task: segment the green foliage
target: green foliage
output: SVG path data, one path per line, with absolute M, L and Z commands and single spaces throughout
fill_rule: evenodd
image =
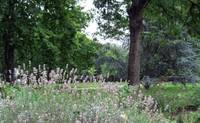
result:
M 15 58 L 16 64 L 28 63 L 30 60 L 34 66 L 41 64 L 47 64 L 48 67 L 63 66 L 68 63 L 72 67 L 76 67 L 82 70 L 88 68 L 92 63 L 92 59 L 95 55 L 96 44 L 94 43 L 83 34 L 81 32 L 85 27 L 90 19 L 90 15 L 87 13 L 82 11 L 81 7 L 77 5 L 77 1 L 73 0 L 54 0 L 50 1 L 46 0 L 26 1 L 12 1 L 12 3 L 8 0 L 9 1 L 1 1 L 0 10 L 0 26 L 2 27 L 0 30 L 0 49 L 1 55 L 0 59 L 1 63 L 0 68 L 2 71 L 4 63 L 3 58 L 5 40 L 3 39 L 3 35 L 7 30 L 8 28 L 12 28 L 10 33 L 12 33 L 11 36 L 15 50 Z M 12 14 L 12 22 L 6 21 L 8 14 Z M 76 58 L 82 55 L 86 58 L 80 59 Z M 14 7 L 15 11 L 11 11 Z M 83 53 L 81 49 L 85 50 Z M 14 6 L 10 6 L 11 4 Z
M 93 41 L 93 40 L 88 38 L 85 34 L 79 33 L 77 33 L 75 40 L 76 45 L 73 47 L 74 53 L 71 59 L 72 59 L 73 64 L 72 64 L 74 67 L 79 69 L 80 70 L 86 70 L 90 68 L 94 65 L 95 61 L 95 59 L 97 56 L 97 52 L 99 48 L 98 43 Z
M 196 111 L 198 112 L 187 112 L 182 114 L 182 120 L 187 123 L 199 123 L 200 121 L 200 111 Z
M 196 107 L 200 107 L 200 90 L 198 89 L 194 90 L 194 91 L 191 98 L 191 102 L 193 102 Z
M 184 115 L 180 117 L 182 117 L 182 120 L 186 121 L 189 123 L 193 123 L 193 121 L 196 121 L 199 117 L 199 110 L 198 110 L 200 106 L 199 99 L 199 89 L 200 85 L 198 84 L 188 84 L 187 83 L 186 88 L 181 85 L 177 84 L 178 85 L 168 84 L 162 84 L 158 86 L 155 86 L 149 89 L 144 91 L 147 95 L 150 95 L 154 97 L 158 103 L 159 106 L 162 110 L 164 114 L 168 117 L 174 118 L 179 115 Z
M 88 72 L 90 76 L 94 76 L 96 74 L 96 70 L 94 66 L 90 68 L 89 67 Z
M 99 19 L 98 24 L 101 32 L 99 33 L 107 37 L 122 37 L 126 36 L 124 35 L 125 30 L 128 30 L 128 17 L 127 12 L 128 6 L 127 4 L 131 2 L 130 0 L 126 1 L 128 0 L 123 1 L 113 0 L 109 1 L 105 0 L 94 0 L 94 3 L 95 7 L 99 10 L 97 10 L 99 14 L 98 17 L 98 21 Z M 104 35 L 105 34 L 107 35 Z
M 103 74 L 104 77 L 110 77 L 111 80 L 115 80 L 126 79 L 126 78 L 127 58 L 128 51 L 127 50 L 122 48 L 123 47 L 118 47 L 114 45 L 108 44 L 101 46 L 101 48 L 97 53 L 98 56 L 95 62 L 96 65 L 95 66 L 97 70 L 97 73 L 99 73 Z
M 88 84 L 87 85 L 81 84 L 74 85 L 70 92 L 68 87 L 67 89 L 62 85 L 51 85 L 38 87 L 24 86 L 19 86 L 19 91 L 13 92 L 14 97 L 10 100 L 0 100 L 0 122 L 10 122 L 14 121 L 19 122 L 64 122 L 72 123 L 80 121 L 84 122 L 94 122 L 92 121 L 102 122 L 106 121 L 111 122 L 117 122 L 121 123 L 128 122 L 140 122 L 142 123 L 159 122 L 147 116 L 145 112 L 138 110 L 135 104 L 130 105 L 128 108 L 122 106 L 118 107 L 118 94 L 106 91 L 102 89 L 100 84 Z M 127 86 L 120 92 L 122 93 L 129 94 L 125 92 L 127 92 L 128 86 Z M 86 89 L 91 87 L 94 87 L 94 89 Z M 125 99 L 122 103 L 126 103 Z M 13 89 L 11 86 L 11 90 Z
M 105 63 L 104 64 L 100 66 L 101 70 L 102 73 L 104 77 L 107 77 L 107 75 L 110 76 L 116 76 L 117 74 L 117 70 L 109 65 Z
M 126 98 L 131 95 L 132 92 L 131 91 L 130 86 L 129 88 L 128 83 L 127 83 L 122 87 L 121 87 L 118 93 L 120 98 Z
M 198 80 L 197 74 L 199 65 L 198 64 L 198 59 L 196 50 L 190 42 L 190 41 L 185 40 L 175 41 L 167 41 L 160 39 L 155 40 L 153 39 L 149 39 L 150 37 L 148 38 L 144 38 L 144 40 L 142 44 L 143 48 L 142 56 L 141 65 L 142 70 L 141 71 L 142 75 L 147 76 L 153 77 L 168 76 L 176 76 L 185 77 L 184 81 L 191 82 L 197 82 Z
M 143 49 L 141 65 L 142 71 L 141 73 L 143 76 L 147 75 L 151 77 L 158 77 L 162 75 L 166 76 L 177 75 L 186 77 L 185 81 L 192 82 L 198 82 L 197 70 L 199 63 L 197 63 L 198 55 L 194 48 L 193 42 L 191 45 L 191 39 L 199 37 L 199 32 L 198 30 L 199 24 L 195 23 L 194 20 L 199 21 L 199 13 L 200 3 L 196 1 L 190 0 L 180 0 L 176 1 L 172 0 L 164 1 L 155 0 L 149 2 L 147 6 L 145 6 L 143 24 L 144 28 L 142 32 L 142 47 Z M 130 44 L 128 39 L 130 23 L 129 21 L 127 12 L 130 8 L 130 5 L 135 1 L 128 0 L 124 0 L 120 1 L 116 0 L 112 0 L 108 1 L 104 0 L 93 0 L 99 14 L 99 19 L 100 33 L 108 37 L 120 39 L 124 41 L 125 40 L 128 47 Z
M 168 26 L 171 25 L 176 25 L 178 26 L 180 24 L 184 25 L 184 28 L 187 28 L 189 33 L 190 34 L 195 37 L 199 37 L 199 33 L 198 29 L 199 25 L 200 24 L 196 23 L 199 19 L 199 9 L 200 3 L 197 1 L 179 0 L 175 1 L 173 0 L 163 1 L 155 0 L 149 2 L 144 11 L 144 18 L 145 22 L 153 22 L 157 21 L 156 27 L 168 28 L 169 29 L 171 27 L 171 31 L 167 34 L 171 35 L 175 35 L 179 33 L 174 27 L 176 27 L 177 26 Z M 103 0 L 94 0 L 94 4 L 99 14 L 99 23 L 101 34 L 103 33 L 105 36 L 110 37 L 117 37 L 117 38 L 121 37 L 122 41 L 127 35 L 127 31 L 129 26 L 129 23 L 127 11 L 129 9 L 132 2 L 131 0 L 121 0 L 123 1 L 113 0 L 109 1 Z M 158 30 L 155 32 L 157 33 L 161 33 L 162 32 L 157 32 Z
M 167 12 L 171 9 L 178 9 L 176 8 L 172 8 L 178 6 L 182 6 L 181 11 L 185 11 L 188 6 L 187 3 L 182 5 L 182 4 L 178 2 L 173 5 L 173 2 L 169 2 L 170 5 L 168 6 L 167 3 L 152 1 L 152 3 L 146 8 L 151 10 L 152 14 L 147 11 L 146 13 L 146 17 L 144 25 L 144 32 L 142 36 L 142 44 L 141 42 L 142 47 L 141 68 L 141 74 L 144 76 L 156 77 L 165 76 L 180 76 L 185 77 L 185 81 L 192 82 L 198 82 L 198 72 L 199 66 L 198 59 L 199 59 L 198 55 L 199 53 L 197 43 L 198 45 L 198 39 L 191 36 L 182 22 L 186 17 L 181 14 L 185 14 L 182 12 L 176 13 L 176 11 L 172 12 Z M 170 14 L 165 16 L 156 16 L 162 13 L 159 12 L 161 11 L 165 12 L 161 14 Z M 173 6 L 168 11 L 164 11 L 170 6 Z M 151 8 L 154 6 L 156 8 Z

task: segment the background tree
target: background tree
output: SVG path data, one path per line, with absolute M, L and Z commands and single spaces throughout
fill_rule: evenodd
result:
M 3 68 L 5 73 L 5 77 L 7 81 L 13 81 L 14 77 L 14 70 L 16 59 L 16 51 L 18 46 L 19 48 L 22 43 L 24 47 L 28 46 L 24 44 L 30 43 L 28 48 L 26 48 L 26 50 L 31 49 L 30 47 L 32 46 L 30 42 L 32 42 L 33 33 L 34 27 L 36 23 L 35 21 L 37 13 L 37 9 L 38 7 L 36 5 L 37 1 L 27 1 L 9 0 L 3 1 L 5 0 L 1 0 L 0 11 L 0 22 L 1 28 L 0 32 L 1 32 L 0 42 L 1 40 L 5 50 L 1 51 L 4 52 Z M 29 56 L 29 53 L 24 56 Z
M 81 51 L 80 48 L 87 48 L 89 52 L 87 58 L 89 59 L 95 55 L 94 48 L 96 43 L 91 43 L 92 41 L 85 36 L 82 35 L 82 29 L 86 26 L 90 19 L 90 15 L 87 13 L 82 11 L 82 7 L 78 6 L 77 1 L 73 0 L 36 0 L 32 1 L 20 0 L 1 0 L 0 11 L 0 27 L 1 25 L 0 34 L 0 50 L 2 55 L 4 55 L 4 59 L 1 55 L 0 60 L 2 61 L 0 66 L 1 70 L 5 71 L 5 75 L 6 81 L 11 82 L 14 78 L 14 68 L 18 64 L 26 63 L 27 65 L 29 61 L 32 61 L 32 65 L 36 66 L 40 64 L 46 64 L 49 70 L 58 66 L 62 67 L 68 64 L 72 67 L 79 67 L 81 71 L 81 69 L 85 69 L 92 64 L 84 59 L 81 64 L 75 56 L 75 54 L 80 53 L 87 53 Z
M 172 0 L 168 1 L 160 1 L 138 0 L 126 0 L 122 1 L 114 0 L 95 0 L 94 3 L 100 16 L 99 19 L 99 23 L 101 31 L 105 33 L 109 37 L 119 37 L 122 35 L 127 35 L 127 29 L 130 33 L 129 54 L 128 77 L 130 84 L 139 83 L 140 65 L 140 32 L 144 29 L 142 35 L 149 32 L 145 30 L 146 22 L 151 21 L 156 21 L 159 17 L 159 21 L 158 25 L 161 27 L 166 27 L 172 22 L 173 25 L 182 24 L 183 26 L 190 35 L 194 35 L 198 36 L 199 35 L 198 31 L 192 30 L 194 31 L 189 31 L 190 28 L 195 25 L 195 22 L 191 20 L 199 20 L 199 16 L 197 17 L 199 13 L 199 8 L 196 8 L 200 5 L 198 1 L 179 0 L 173 1 Z M 176 31 L 174 29 L 170 28 L 172 33 L 168 33 L 168 35 L 173 35 L 175 34 L 172 32 L 181 33 Z M 158 30 L 157 33 L 161 33 Z M 178 39 L 178 37 L 175 38 Z
M 95 61 L 95 67 L 97 71 L 95 71 L 99 74 L 101 74 L 105 77 L 108 77 L 108 80 L 111 81 L 120 81 L 120 79 L 127 80 L 127 71 L 128 55 L 128 51 L 125 49 L 121 47 L 115 45 L 109 44 L 105 44 L 101 46 L 97 52 L 97 57 Z

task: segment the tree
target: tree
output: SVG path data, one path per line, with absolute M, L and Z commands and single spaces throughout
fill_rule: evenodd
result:
M 167 17 L 167 21 L 165 23 L 159 22 L 162 26 L 171 22 L 174 24 L 177 23 L 182 23 L 188 29 L 193 26 L 199 24 L 193 23 L 195 22 L 191 20 L 199 20 L 199 13 L 199 2 L 190 0 L 181 0 L 183 1 L 178 0 L 160 1 L 156 0 L 152 1 L 148 0 L 125 0 L 121 1 L 117 0 L 95 0 L 94 3 L 98 10 L 98 14 L 100 14 L 99 23 L 101 31 L 105 33 L 109 37 L 119 37 L 122 35 L 126 35 L 127 30 L 129 30 L 130 37 L 129 50 L 128 76 L 131 85 L 139 83 L 140 67 L 140 35 L 142 31 L 145 26 L 145 21 L 151 20 L 160 17 L 161 19 Z M 195 34 L 199 32 L 192 29 L 192 33 L 190 30 L 190 34 Z
M 0 38 L 4 47 L 4 50 L 1 52 L 4 52 L 4 59 L 3 61 L 4 65 L 3 65 L 5 76 L 6 81 L 10 82 L 14 80 L 14 70 L 16 59 L 16 51 L 20 44 L 23 44 L 24 47 L 26 43 L 27 42 L 31 41 L 31 37 L 33 37 L 33 33 L 35 22 L 35 16 L 37 12 L 36 1 L 29 1 L 7 0 L 1 0 L 0 11 L 0 22 L 1 28 L 0 33 L 2 34 Z M 28 48 L 26 49 L 30 49 L 32 48 Z
M 58 62 L 60 67 L 64 67 L 67 63 L 71 66 L 73 66 L 73 58 L 77 45 L 79 45 L 77 42 L 76 37 L 81 30 L 85 27 L 90 18 L 88 14 L 84 12 L 82 12 L 82 10 L 77 4 L 75 0 L 50 0 L 52 1 L 46 0 L 41 0 L 44 1 L 39 4 L 44 7 L 41 11 L 40 16 L 38 19 L 38 24 L 36 33 L 38 42 L 40 43 L 42 41 L 51 43 L 54 47 L 49 48 L 55 51 L 57 48 L 57 63 L 55 60 L 55 65 L 58 65 Z M 49 57 L 44 55 L 42 57 L 41 55 L 41 60 L 44 64 L 44 60 L 42 60 L 42 58 L 44 58 L 48 59 Z M 52 66 L 53 65 L 47 64 L 48 66 Z
M 75 52 L 72 57 L 73 61 L 73 66 L 79 70 L 81 71 L 86 70 L 92 67 L 93 67 L 95 60 L 97 56 L 97 52 L 99 48 L 98 43 L 93 41 L 94 40 L 89 39 L 85 34 L 78 32 L 76 35 L 75 42 L 76 44 L 74 48 L 74 52 Z
M 134 85 L 132 84 L 137 84 L 139 83 L 140 69 L 140 34 L 143 28 L 143 22 L 144 10 L 147 5 L 149 2 L 149 0 L 132 0 L 128 2 L 132 4 L 130 4 L 130 7 L 128 7 L 129 28 L 130 34 L 130 46 L 129 51 L 128 70 L 128 80 L 130 81 L 129 84 Z M 114 13 L 114 18 L 123 18 L 122 15 L 114 10 L 115 11 L 107 10 L 107 9 L 111 8 L 112 5 L 118 8 L 120 8 L 121 4 L 115 0 L 113 0 L 109 1 L 105 0 L 101 2 L 97 0 L 95 3 L 96 7 L 101 9 L 103 7 L 108 7 L 101 10 L 104 12 L 103 14 L 107 13 L 105 14 L 107 15 L 109 13 L 113 14 Z M 110 19 L 112 18 L 108 18 L 104 15 L 102 16 L 106 17 L 103 19 Z M 121 10 L 119 9 L 118 9 L 119 11 Z M 127 2 L 126 0 L 125 2 Z M 121 19 L 117 19 L 119 20 Z M 124 20 L 125 22 L 125 19 Z
M 7 4 L 8 8 L 8 9 L 4 16 L 2 20 L 3 21 L 5 26 L 6 26 L 6 29 L 4 30 L 2 38 L 3 38 L 4 44 L 4 60 L 7 61 L 3 63 L 6 65 L 4 65 L 6 81 L 12 81 L 14 77 L 13 78 L 14 72 L 14 58 L 15 60 L 14 53 L 14 42 L 15 38 L 14 40 L 15 30 L 14 32 L 15 28 L 15 19 L 16 19 L 14 11 L 15 11 L 15 4 L 18 2 L 15 0 L 8 0 Z
M 130 38 L 130 47 L 129 52 L 128 69 L 128 80 L 129 80 L 131 85 L 136 84 L 138 84 L 140 81 L 140 35 L 143 28 L 143 23 L 144 9 L 147 5 L 149 1 L 150 0 L 132 0 L 132 3 L 130 9 L 128 10 L 129 20 Z
M 102 74 L 104 78 L 105 77 L 107 77 L 108 81 L 114 81 L 127 80 L 127 69 L 128 55 L 128 50 L 118 46 L 110 44 L 104 44 L 99 48 L 98 53 L 97 51 L 98 56 L 95 60 L 95 66 L 97 74 Z
M 68 64 L 72 67 L 75 67 L 74 62 L 75 61 L 73 57 L 76 52 L 76 48 L 80 45 L 80 41 L 76 39 L 86 25 L 90 18 L 89 13 L 83 12 L 81 7 L 77 5 L 77 1 L 75 0 L 16 0 L 0 0 L 0 39 L 0 50 L 1 54 L 4 54 L 4 58 L 0 57 L 1 64 L 0 69 L 4 69 L 6 81 L 10 82 L 14 80 L 14 68 L 17 64 L 28 63 L 30 60 L 34 66 L 41 64 L 46 64 L 50 68 L 58 66 L 62 67 Z M 90 40 L 86 38 L 88 37 L 83 37 L 84 41 Z M 93 50 L 93 47 L 88 47 L 92 50 Z M 80 54 L 81 50 L 78 51 Z

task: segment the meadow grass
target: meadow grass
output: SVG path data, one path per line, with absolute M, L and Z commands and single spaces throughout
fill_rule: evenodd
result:
M 184 86 L 181 84 L 175 84 L 167 83 L 163 83 L 158 86 L 154 86 L 148 90 L 143 90 L 143 92 L 147 95 L 151 95 L 158 103 L 159 108 L 160 108 L 167 118 L 175 119 L 178 120 L 181 118 L 184 123 L 199 123 L 200 121 L 200 84 L 186 84 L 186 86 Z
M 13 86 L 7 85 L 1 85 L 1 90 L 4 90 L 5 96 L 1 99 L 0 104 L 0 119 L 1 123 L 155 123 L 166 122 L 168 121 L 152 108 L 153 103 L 151 97 L 145 100 L 133 94 L 134 93 L 132 89 L 130 89 L 126 83 L 78 83 L 76 84 L 53 84 L 37 86 L 29 85 L 17 85 Z M 152 104 L 147 102 L 152 102 Z M 150 99 L 150 101 L 147 100 Z
M 56 123 L 126 123 L 174 123 L 178 122 L 189 123 L 199 123 L 200 113 L 199 107 L 200 105 L 200 88 L 200 84 L 192 85 L 194 84 L 187 84 L 185 88 L 182 84 L 173 84 L 165 83 L 158 86 L 154 86 L 147 90 L 139 90 L 135 87 L 130 87 L 125 83 L 96 83 L 81 83 L 59 84 L 29 85 L 16 85 L 12 86 L 8 84 L 4 84 L 0 86 L 1 99 L 0 100 L 0 119 L 1 123 Z M 192 106 L 196 109 L 186 109 L 188 106 Z

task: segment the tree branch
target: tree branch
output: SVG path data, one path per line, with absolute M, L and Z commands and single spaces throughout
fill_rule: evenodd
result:
M 195 6 L 200 7 L 200 2 L 199 4 L 195 2 L 192 0 L 188 0 L 189 2 Z

